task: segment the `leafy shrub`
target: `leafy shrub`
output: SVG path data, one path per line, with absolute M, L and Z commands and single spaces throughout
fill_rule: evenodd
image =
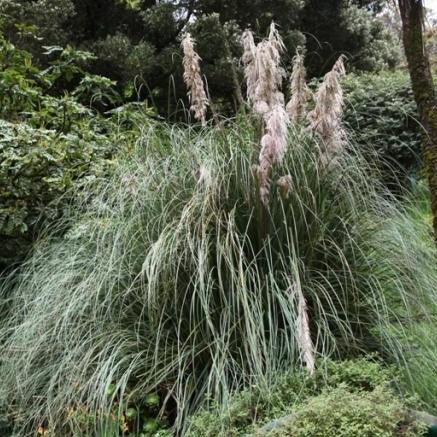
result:
M 8 37 L 12 38 L 14 44 L 31 51 L 34 55 L 40 53 L 41 44 L 58 44 L 67 45 L 69 40 L 68 27 L 69 22 L 75 14 L 75 2 L 72 0 L 38 0 L 30 2 L 24 2 L 20 0 L 4 0 L 0 5 L 0 17 L 4 22 L 3 28 Z
M 318 436 L 331 437 L 348 437 L 352 435 L 366 437 L 390 437 L 394 435 L 411 436 L 422 436 L 424 431 L 423 427 L 413 424 L 405 424 L 400 431 L 400 424 L 405 421 L 407 416 L 405 408 L 400 401 L 382 386 L 378 386 L 373 390 L 367 393 L 351 393 L 346 387 L 340 386 L 311 399 L 304 405 L 282 426 L 270 432 L 262 433 L 260 435 L 275 437 L 314 437 Z
M 379 71 L 390 68 L 392 69 L 397 66 L 401 58 L 401 53 L 400 46 L 394 33 L 387 29 L 382 20 L 375 19 L 374 15 L 369 11 L 352 4 L 350 4 L 342 10 L 341 25 L 345 27 L 345 39 L 343 52 L 350 54 L 349 62 L 355 71 Z
M 53 130 L 33 128 L 24 123 L 11 123 L 0 120 L 0 241 L 3 249 L 0 260 L 0 265 L 5 266 L 22 257 L 44 222 L 55 220 L 72 199 L 65 193 L 90 179 L 102 177 L 107 174 L 112 165 L 111 158 L 115 151 L 112 143 L 109 143 L 108 138 L 91 130 L 76 133 L 60 134 Z
M 382 349 L 387 356 L 398 358 L 399 317 L 404 325 L 415 321 L 413 315 L 431 319 L 432 290 L 436 290 L 435 249 L 424 247 L 409 233 L 398 233 L 397 224 L 405 218 L 402 208 L 377 192 L 370 171 L 358 154 L 344 154 L 334 172 L 319 172 L 317 144 L 300 130 L 290 130 L 290 146 L 285 160 L 272 172 L 272 180 L 289 173 L 293 184 L 287 198 L 273 185 L 269 211 L 261 204 L 252 165 L 257 138 L 252 119 L 244 117 L 221 128 L 187 128 L 148 123 L 133 154 L 120 161 L 115 176 L 91 190 L 93 202 L 73 208 L 65 219 L 71 229 L 63 239 L 53 235 L 39 243 L 32 258 L 26 264 L 16 287 L 4 286 L 10 297 L 10 309 L 2 322 L 0 337 L 4 345 L 0 381 L 9 403 L 17 409 L 18 429 L 31 430 L 43 417 L 63 436 L 75 430 L 75 423 L 64 416 L 67 409 L 83 406 L 95 413 L 97 422 L 110 414 L 116 399 L 122 410 L 132 396 L 156 390 L 165 401 L 161 410 L 169 409 L 175 418 L 175 428 L 183 431 L 187 415 L 211 397 L 220 402 L 242 386 L 272 382 L 282 369 L 301 363 L 295 332 L 297 309 L 289 288 L 298 280 L 307 301 L 312 335 L 318 354 L 347 357 L 363 350 Z M 115 381 L 118 398 L 108 397 L 105 388 Z
M 124 122 L 122 127 L 120 116 L 134 113 L 129 106 L 121 107 L 118 112 L 108 113 L 105 117 L 95 110 L 118 105 L 119 98 L 112 81 L 104 77 L 87 74 L 82 65 L 94 57 L 91 53 L 74 49 L 70 47 L 63 48 L 58 46 L 46 47 L 46 56 L 50 57 L 49 67 L 42 71 L 33 64 L 32 56 L 24 50 L 19 50 L 0 34 L 0 117 L 0 181 L 0 243 L 3 249 L 0 255 L 0 271 L 21 259 L 28 251 L 43 223 L 53 223 L 72 200 L 71 194 L 73 187 L 78 194 L 81 184 L 90 179 L 99 178 L 107 174 L 112 166 L 112 160 L 118 149 L 117 142 L 127 138 L 137 131 L 145 115 L 151 115 L 151 109 L 142 105 L 135 106 L 135 114 L 129 124 Z M 71 93 L 65 91 L 63 97 L 57 97 L 54 91 L 67 85 L 71 86 Z
M 392 435 L 398 424 L 406 419 L 406 404 L 400 401 L 389 387 L 398 378 L 394 368 L 384 367 L 376 361 L 362 358 L 344 361 L 328 361 L 326 368 L 317 371 L 314 378 L 308 378 L 305 373 L 297 370 L 289 371 L 280 376 L 269 387 L 255 386 L 233 396 L 225 406 L 216 406 L 198 413 L 191 418 L 187 437 L 203 436 L 210 437 L 219 435 L 236 436 L 249 434 L 276 436 L 295 435 L 303 436 L 318 435 L 328 436 L 342 435 L 346 436 L 355 435 Z M 405 430 L 414 430 L 415 426 L 405 424 Z
M 10 119 L 15 118 L 23 111 L 32 109 L 36 107 L 42 84 L 37 75 L 39 71 L 32 63 L 32 58 L 30 54 L 24 51 L 16 49 L 0 32 L 0 113 L 1 117 Z
M 350 66 L 356 71 L 380 71 L 387 68 L 392 68 L 397 65 L 401 57 L 401 50 L 398 39 L 375 15 L 365 8 L 359 7 L 356 2 L 340 2 L 328 0 L 326 1 L 306 2 L 302 16 L 304 26 L 299 29 L 306 35 L 313 35 L 307 38 L 306 46 L 307 52 L 306 62 L 310 76 L 315 77 L 321 76 L 329 71 L 337 58 L 342 53 L 348 56 Z
M 114 35 L 109 35 L 103 40 L 96 41 L 92 46 L 93 51 L 97 54 L 98 60 L 93 68 L 101 74 L 110 76 L 117 79 L 122 85 L 126 85 L 135 81 L 137 76 L 144 77 L 148 77 L 153 69 L 157 67 L 157 60 L 155 57 L 155 48 L 148 42 L 142 41 L 137 44 L 132 44 L 131 40 L 124 34 L 118 32 Z
M 412 93 L 408 76 L 402 72 L 396 73 L 382 72 L 378 74 L 348 75 L 344 81 L 346 105 L 344 113 L 344 120 L 354 141 L 360 146 L 368 158 L 379 165 L 384 172 L 384 181 L 393 186 L 397 183 L 397 179 L 405 184 L 406 178 L 416 171 L 420 165 L 421 145 L 421 131 L 417 116 L 417 109 Z

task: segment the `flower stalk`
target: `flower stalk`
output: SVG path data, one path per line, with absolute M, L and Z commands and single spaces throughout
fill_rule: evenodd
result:
M 291 122 L 297 123 L 303 120 L 306 112 L 308 89 L 306 82 L 306 70 L 304 64 L 304 56 L 297 52 L 293 60 L 293 68 L 290 80 L 290 84 L 291 98 L 286 107 L 287 113 Z
M 325 75 L 324 79 L 317 92 L 315 98 L 316 103 L 314 110 L 308 114 L 308 118 L 310 125 L 310 129 L 321 139 L 322 145 L 320 160 L 323 167 L 325 167 L 334 160 L 343 149 L 345 136 L 341 123 L 341 117 L 344 100 L 342 88 L 340 82 L 341 77 L 345 74 L 344 59 L 342 54 L 333 66 L 332 70 Z
M 209 105 L 209 101 L 205 91 L 204 84 L 201 76 L 200 61 L 201 59 L 195 50 L 193 40 L 190 33 L 186 33 L 181 43 L 184 55 L 183 60 L 184 73 L 183 75 L 184 81 L 188 89 L 188 96 L 191 104 L 190 109 L 194 113 L 194 117 L 204 124 L 206 119 L 207 106 Z

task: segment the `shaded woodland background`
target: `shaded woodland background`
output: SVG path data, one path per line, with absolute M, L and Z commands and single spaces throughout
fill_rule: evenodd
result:
M 107 77 L 117 82 L 117 88 L 123 101 L 148 99 L 165 118 L 177 119 L 180 109 L 178 102 L 184 95 L 181 67 L 180 36 L 183 30 L 189 30 L 198 43 L 198 51 L 203 60 L 203 72 L 208 79 L 209 91 L 219 110 L 230 114 L 240 102 L 235 89 L 235 79 L 243 83 L 241 66 L 231 67 L 232 62 L 241 56 L 239 37 L 244 29 L 251 28 L 257 35 L 265 35 L 272 20 L 278 25 L 289 55 L 284 61 L 289 68 L 292 56 L 298 46 L 305 46 L 307 67 L 310 77 L 319 77 L 328 72 L 340 53 L 347 55 L 349 69 L 355 71 L 378 71 L 384 68 L 394 68 L 400 60 L 399 36 L 377 16 L 383 9 L 384 1 L 342 0 L 282 0 L 268 1 L 260 0 L 240 1 L 186 0 L 182 1 L 120 0 L 51 0 L 25 1 L 7 0 L 2 2 L 0 9 L 3 19 L 3 32 L 17 46 L 30 52 L 39 66 L 46 67 L 51 58 L 44 55 L 43 46 L 68 46 L 92 52 L 96 57 L 87 62 L 86 69 L 92 73 Z M 74 88 L 73 83 L 58 83 L 53 92 Z

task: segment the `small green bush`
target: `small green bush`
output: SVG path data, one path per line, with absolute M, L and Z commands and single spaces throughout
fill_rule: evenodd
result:
M 107 176 L 113 167 L 113 159 L 120 148 L 120 141 L 128 146 L 132 141 L 132 131 L 136 135 L 150 109 L 141 104 L 126 105 L 107 111 L 120 101 L 112 81 L 104 77 L 88 74 L 82 66 L 94 56 L 90 53 L 69 47 L 63 48 L 58 46 L 46 47 L 45 56 L 50 59 L 49 67 L 43 71 L 34 65 L 32 56 L 26 51 L 18 49 L 0 33 L 0 247 L 0 272 L 22 260 L 44 225 L 54 224 L 77 195 L 88 196 L 81 187 L 91 180 Z M 104 115 L 96 109 L 103 109 L 108 112 Z M 55 92 L 62 88 L 62 97 Z
M 327 361 L 316 373 L 313 378 L 309 378 L 305 372 L 297 369 L 277 375 L 276 379 L 267 385 L 254 386 L 234 395 L 226 405 L 213 405 L 191 417 L 188 436 L 241 435 L 252 432 L 260 425 L 275 419 L 298 411 L 307 400 L 321 395 L 325 389 L 334 389 L 341 387 L 351 393 L 369 392 L 380 386 L 386 387 L 393 382 L 396 374 L 394 368 L 384 367 L 376 361 L 371 359 L 355 359 L 357 360 L 333 361 Z
M 107 137 L 95 131 L 89 130 L 60 134 L 55 131 L 42 128 L 34 128 L 25 123 L 11 123 L 0 120 L 0 243 L 2 250 L 0 257 L 0 267 L 5 267 L 20 259 L 27 251 L 44 224 L 55 221 L 72 200 L 69 190 L 76 189 L 76 194 L 80 194 L 80 185 L 108 174 L 113 164 L 111 159 L 115 152 L 114 147 Z
M 391 437 L 395 435 L 410 436 L 422 436 L 424 429 L 418 425 L 405 423 L 401 426 L 407 416 L 405 407 L 392 393 L 382 386 L 377 386 L 371 392 L 350 392 L 346 386 L 339 386 L 310 399 L 293 413 L 285 424 L 270 432 L 256 434 L 271 437 L 348 437 L 352 436 L 369 437 Z
M 214 406 L 197 414 L 190 419 L 189 437 L 203 436 L 212 437 L 219 435 L 238 436 L 249 434 L 277 436 L 320 436 L 333 437 L 337 435 L 346 436 L 392 436 L 398 425 L 406 419 L 407 405 L 399 400 L 391 388 L 398 379 L 398 374 L 393 367 L 384 367 L 372 357 L 342 361 L 329 361 L 315 373 L 314 378 L 308 378 L 304 372 L 295 370 L 279 375 L 276 381 L 266 387 L 256 386 L 234 395 L 226 406 Z M 416 430 L 415 425 L 405 423 L 405 430 Z M 265 423 L 269 423 L 268 428 L 262 428 Z M 402 434 L 406 435 L 422 435 L 420 434 Z M 299 434 L 294 434 L 299 429 Z

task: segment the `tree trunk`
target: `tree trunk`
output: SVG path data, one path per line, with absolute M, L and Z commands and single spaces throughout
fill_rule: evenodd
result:
M 399 0 L 399 7 L 402 20 L 402 28 L 403 42 L 414 95 L 418 109 L 419 117 L 424 129 L 424 146 L 423 151 L 424 163 L 426 167 L 429 185 L 433 218 L 433 225 L 434 235 L 437 241 L 437 101 L 432 76 L 423 38 L 423 16 L 424 10 L 422 0 Z

